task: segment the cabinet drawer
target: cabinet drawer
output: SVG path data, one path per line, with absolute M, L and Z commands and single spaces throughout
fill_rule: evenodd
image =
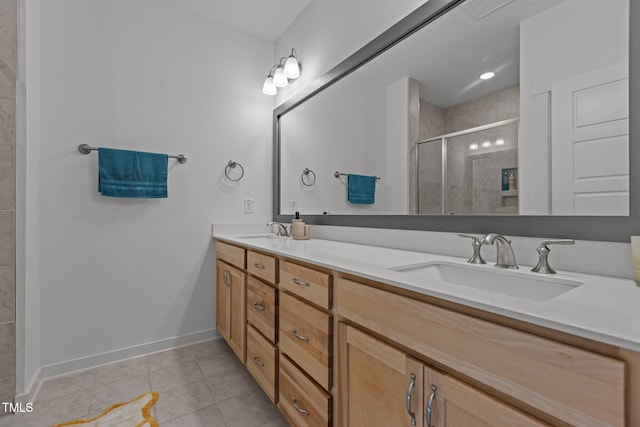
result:
M 221 259 L 244 270 L 245 266 L 245 249 L 220 241 L 216 241 L 216 254 L 217 258 Z
M 336 287 L 337 313 L 414 351 L 455 371 L 522 402 L 542 413 L 576 426 L 625 426 L 625 363 L 621 361 L 528 333 L 510 328 L 379 289 L 344 279 L 337 279 Z
M 280 295 L 279 342 L 280 352 L 286 354 L 323 387 L 327 390 L 331 388 L 332 356 L 332 316 L 317 309 L 281 291 Z
M 251 324 L 274 344 L 276 343 L 276 320 L 277 316 L 276 293 L 276 289 L 264 283 L 256 278 L 249 276 L 247 280 L 247 321 Z
M 252 274 L 261 278 L 273 284 L 277 284 L 277 260 L 275 257 L 249 250 L 247 252 L 247 271 Z
M 332 417 L 332 398 L 326 391 L 319 387 L 305 376 L 301 371 L 284 356 L 280 360 L 279 383 L 279 401 L 278 406 L 280 410 L 292 426 L 301 427 L 327 427 L 331 425 Z
M 276 386 L 277 372 L 277 348 L 273 345 L 251 326 L 247 325 L 247 368 L 256 381 L 274 404 L 277 402 L 277 390 Z
M 331 308 L 332 302 L 332 283 L 331 276 L 327 273 L 310 268 L 304 267 L 288 261 L 283 261 L 281 265 L 280 274 L 280 288 L 311 302 L 327 310 Z

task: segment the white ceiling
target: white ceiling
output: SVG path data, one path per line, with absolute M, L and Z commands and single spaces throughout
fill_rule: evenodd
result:
M 310 0 L 168 0 L 187 10 L 214 22 L 219 23 L 270 41 L 275 42 L 290 25 L 304 8 L 309 4 Z
M 388 85 L 408 76 L 421 82 L 421 98 L 444 108 L 481 97 L 518 83 L 519 79 L 519 24 L 523 19 L 537 14 L 567 0 L 472 0 L 455 9 L 442 18 L 437 20 L 374 60 L 358 71 L 383 85 Z M 478 77 L 485 71 L 496 71 L 496 78 L 481 82 Z

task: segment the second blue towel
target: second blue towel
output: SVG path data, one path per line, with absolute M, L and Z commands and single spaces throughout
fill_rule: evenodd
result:
M 348 174 L 348 201 L 353 204 L 373 204 L 375 201 L 375 196 L 376 176 L 368 176 L 352 174 Z
M 99 174 L 98 191 L 102 196 L 132 198 L 167 198 L 168 155 L 163 154 L 104 148 L 98 148 L 98 158 Z

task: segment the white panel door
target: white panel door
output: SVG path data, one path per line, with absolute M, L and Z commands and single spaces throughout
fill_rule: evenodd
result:
M 551 187 L 552 215 L 629 215 L 629 154 L 628 150 L 629 128 L 629 100 L 628 63 L 622 63 L 594 70 L 552 83 L 552 98 Z

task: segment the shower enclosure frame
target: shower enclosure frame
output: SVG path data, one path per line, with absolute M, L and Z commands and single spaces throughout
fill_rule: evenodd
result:
M 447 143 L 448 139 L 481 131 L 488 130 L 520 122 L 518 117 L 462 130 L 423 140 L 416 143 L 416 175 L 415 173 L 417 195 L 416 208 L 420 215 L 420 178 L 419 180 L 420 165 L 419 146 L 426 143 L 440 141 L 442 144 L 441 152 L 442 158 L 441 195 L 441 215 L 447 215 L 447 197 L 446 190 L 448 185 L 447 180 L 447 171 L 448 173 L 447 158 L 448 154 L 447 149 Z

